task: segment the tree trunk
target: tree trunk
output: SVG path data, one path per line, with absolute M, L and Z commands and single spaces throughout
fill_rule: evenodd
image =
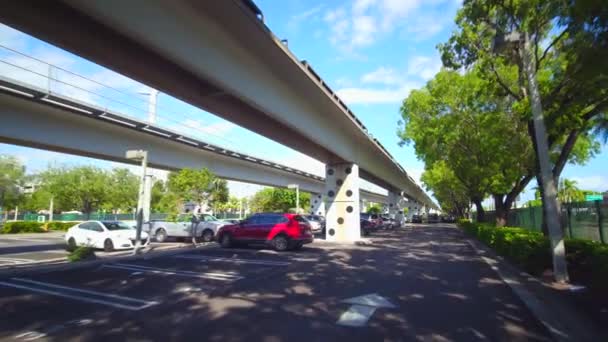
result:
M 495 203 L 495 221 L 496 227 L 502 227 L 506 225 L 508 216 L 508 211 L 505 204 L 503 200 L 504 196 L 505 195 L 499 194 L 501 195 L 493 195 Z
M 482 200 L 478 199 L 474 199 L 473 202 L 475 205 L 477 209 L 477 222 L 485 222 L 485 213 L 484 209 L 482 205 Z

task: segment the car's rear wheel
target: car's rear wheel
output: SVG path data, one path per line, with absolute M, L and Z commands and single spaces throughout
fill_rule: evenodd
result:
M 298 250 L 302 249 L 303 245 L 303 243 L 302 242 L 298 242 L 294 244 L 293 247 L 294 250 Z
M 220 244 L 222 248 L 230 248 L 233 244 L 232 238 L 231 235 L 226 233 L 227 234 L 223 234 L 220 241 Z
M 104 242 L 104 251 L 107 252 L 112 252 L 114 249 L 114 245 L 111 239 L 106 239 Z
M 274 238 L 273 241 L 274 248 L 278 251 L 284 251 L 288 249 L 289 247 L 289 242 L 287 238 L 283 235 L 279 235 Z
M 203 242 L 209 242 L 213 240 L 214 234 L 212 230 L 208 229 L 206 229 L 202 234 L 202 238 Z
M 75 250 L 77 247 L 77 245 L 75 239 L 72 237 L 68 239 L 67 246 L 67 250 L 71 252 Z
M 158 242 L 165 242 L 167 239 L 167 232 L 162 227 L 155 232 L 155 240 Z

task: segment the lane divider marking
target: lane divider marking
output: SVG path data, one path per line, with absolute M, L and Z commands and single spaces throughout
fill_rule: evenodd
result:
M 89 290 L 50 283 L 21 278 L 11 278 L 10 281 L 0 281 L 0 285 L 40 293 L 66 298 L 73 299 L 79 301 L 100 304 L 117 308 L 135 311 L 141 310 L 159 304 L 159 302 L 153 301 L 148 301 L 135 298 L 105 293 Z
M 116 264 L 105 264 L 101 267 L 108 268 L 121 269 L 130 271 L 170 275 L 181 276 L 195 278 L 209 279 L 223 281 L 236 281 L 244 278 L 237 273 L 231 272 L 197 272 L 158 268 L 133 264 L 126 264 L 118 263 Z
M 203 261 L 204 262 L 230 262 L 240 264 L 252 264 L 272 266 L 287 266 L 291 264 L 290 262 L 280 261 L 265 260 L 253 259 L 226 258 L 220 257 L 200 256 L 196 255 L 177 255 L 173 257 L 175 258 L 190 259 Z

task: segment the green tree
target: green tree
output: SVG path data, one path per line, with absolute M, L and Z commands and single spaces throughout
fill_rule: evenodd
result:
M 465 187 L 455 175 L 452 169 L 449 168 L 445 161 L 441 161 L 432 164 L 430 168 L 425 170 L 420 178 L 428 190 L 432 191 L 443 211 L 448 213 L 452 213 L 459 217 L 464 217 L 468 216 L 470 199 Z M 483 218 L 483 213 L 479 213 Z
M 49 168 L 39 176 L 42 182 L 41 190 L 46 191 L 52 195 L 58 208 L 68 209 L 77 209 L 89 215 L 92 212 L 100 208 L 102 204 L 108 201 L 110 194 L 110 189 L 107 185 L 111 183 L 111 178 L 106 171 L 96 167 L 88 166 L 70 168 Z
M 176 172 L 171 172 L 168 177 L 167 186 L 170 192 L 176 195 L 177 198 L 180 203 L 191 202 L 197 203 L 198 205 L 209 204 L 213 197 L 214 191 L 216 191 L 217 178 L 212 172 L 205 168 L 196 170 L 187 168 Z
M 160 204 L 164 197 L 168 195 L 167 190 L 165 184 L 162 180 L 156 180 L 153 185 L 151 191 L 151 202 L 150 206 L 152 212 L 164 212 L 168 213 L 173 211 L 163 211 L 164 207 Z
M 416 155 L 425 162 L 425 170 L 435 173 L 426 177 L 426 185 L 441 195 L 442 190 L 435 184 L 442 180 L 455 186 L 453 195 L 464 193 L 477 208 L 478 220 L 484 221 L 484 210 L 482 202 L 488 195 L 492 195 L 497 203 L 497 225 L 504 225 L 511 205 L 521 191 L 534 176 L 527 176 L 533 172 L 533 150 L 524 125 L 513 110 L 511 101 L 496 94 L 496 86 L 492 82 L 481 77 L 479 68 L 473 68 L 463 75 L 454 71 L 442 70 L 422 89 L 412 91 L 401 107 L 402 119 L 399 134 L 403 144 L 413 142 Z M 462 198 L 457 196 L 459 208 L 463 209 Z M 444 202 L 448 198 L 445 193 L 443 198 Z
M 544 153 L 545 138 L 548 142 L 552 166 L 537 159 L 536 174 L 543 198 L 543 214 L 551 207 L 551 226 L 549 230 L 554 260 L 555 276 L 558 281 L 567 281 L 562 232 L 559 226 L 555 200 L 555 185 L 564 167 L 581 139 L 593 140 L 588 136 L 597 116 L 604 112 L 608 105 L 608 64 L 604 62 L 608 56 L 608 16 L 605 5 L 598 1 L 553 1 L 535 0 L 506 2 L 501 0 L 467 0 L 458 12 L 456 22 L 459 28 L 445 44 L 440 45 L 444 65 L 454 68 L 461 68 L 476 64 L 486 71 L 486 75 L 500 85 L 504 94 L 514 100 L 514 105 L 528 123 L 528 130 L 537 152 Z M 597 152 L 597 144 L 588 143 L 589 149 L 581 151 L 589 157 Z M 496 37 L 502 37 L 513 44 L 507 49 L 494 49 L 502 44 Z M 550 174 L 541 178 L 541 169 L 551 168 Z M 535 131 L 546 122 L 547 132 Z M 532 120 L 534 111 L 537 120 Z M 537 132 L 541 140 L 536 141 Z M 544 180 L 549 188 L 543 187 Z M 538 120 L 540 114 L 544 119 Z
M 15 157 L 7 155 L 0 155 L 0 208 L 7 209 L 12 208 L 20 204 L 23 200 L 20 187 L 22 186 L 25 178 L 25 166 Z
M 116 168 L 108 175 L 109 181 L 106 188 L 108 195 L 102 206 L 103 210 L 114 211 L 128 212 L 137 207 L 140 178 L 136 175 L 132 173 L 127 169 L 123 168 Z
M 584 201 L 585 197 L 584 193 L 576 186 L 577 182 L 575 180 L 563 179 L 559 182 L 558 193 L 558 199 L 563 203 L 568 203 L 575 202 Z
M 476 64 L 484 77 L 495 82 L 499 87 L 499 92 L 513 101 L 513 106 L 527 125 L 529 135 L 534 143 L 535 134 L 530 107 L 530 95 L 522 57 L 523 40 L 510 49 L 498 50 L 494 48 L 499 42 L 495 40 L 497 35 L 516 31 L 522 36 L 530 37 L 532 47 L 534 71 L 533 77 L 537 80 L 547 129 L 553 177 L 556 184 L 567 162 L 583 164 L 599 152 L 599 145 L 591 131 L 603 121 L 598 119 L 608 109 L 608 64 L 603 62 L 608 57 L 606 9 L 599 2 L 589 1 L 564 2 L 535 0 L 508 3 L 496 0 L 471 0 L 465 1 L 455 20 L 459 28 L 446 43 L 439 45 L 445 66 L 458 69 Z M 538 176 L 538 165 L 531 176 Z
M 216 177 L 212 183 L 212 187 L 210 199 L 210 204 L 213 209 L 215 215 L 221 208 L 225 204 L 229 201 L 229 191 L 227 181 Z
M 366 211 L 367 213 L 374 214 L 381 214 L 382 212 L 382 207 L 378 204 L 374 203 L 369 206 L 368 207 Z
M 266 188 L 257 192 L 252 198 L 249 204 L 250 208 L 253 212 L 288 212 L 295 209 L 296 205 L 296 190 L 279 188 Z M 300 192 L 300 208 L 306 208 L 310 206 L 310 194 L 305 192 Z

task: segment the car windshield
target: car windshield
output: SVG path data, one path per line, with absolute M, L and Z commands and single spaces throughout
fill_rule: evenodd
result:
M 307 220 L 312 221 L 319 221 L 319 219 L 317 217 L 310 215 L 306 216 L 304 216 Z
M 107 229 L 111 231 L 120 230 L 127 230 L 134 229 L 131 227 L 123 222 L 103 222 L 103 224 Z

